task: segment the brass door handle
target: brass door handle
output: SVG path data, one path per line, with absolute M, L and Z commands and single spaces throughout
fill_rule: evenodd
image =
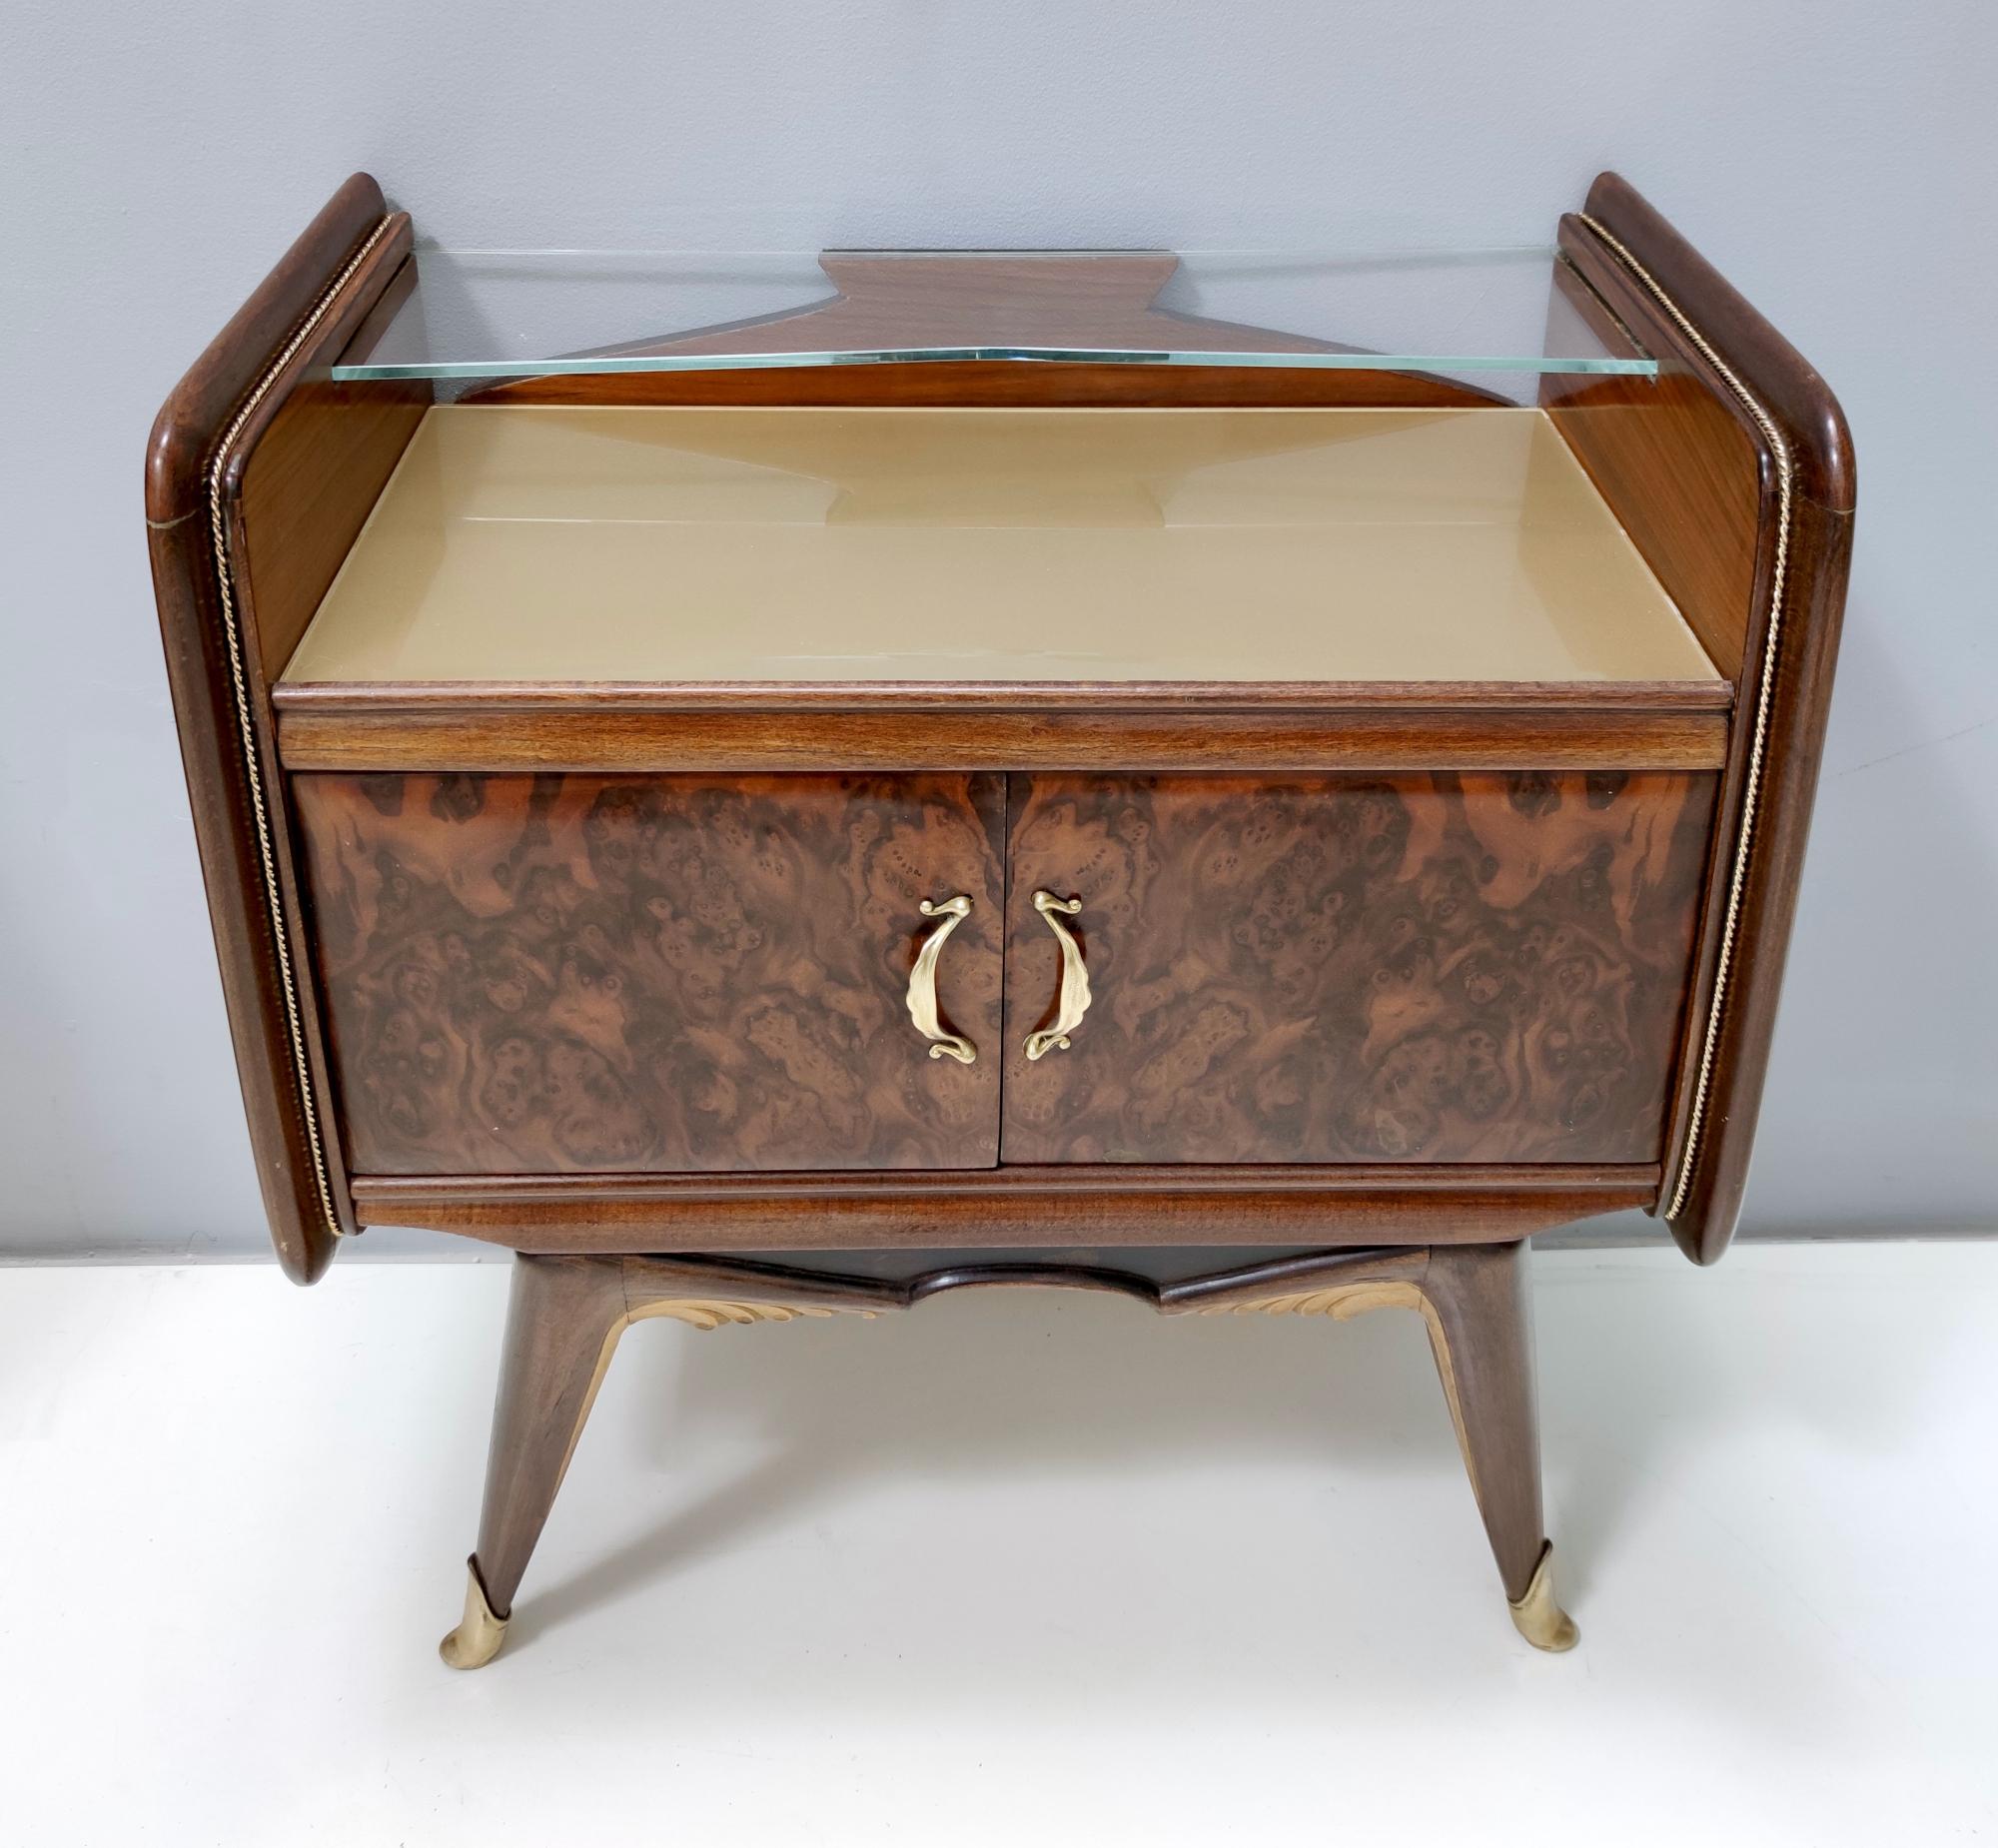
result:
M 1024 1048 L 1028 1061 L 1037 1061 L 1054 1048 L 1069 1049 L 1071 1032 L 1080 1025 L 1092 1001 L 1089 979 L 1078 942 L 1056 914 L 1076 915 L 1083 908 L 1080 898 L 1063 900 L 1042 889 L 1033 894 L 1033 907 L 1041 914 L 1058 941 L 1061 954 L 1061 973 L 1056 1018 L 1050 1027 L 1028 1034 Z
M 931 1042 L 928 1055 L 933 1059 L 947 1056 L 967 1066 L 975 1062 L 976 1050 L 971 1042 L 944 1029 L 939 1018 L 936 990 L 936 969 L 944 944 L 959 923 L 971 912 L 973 900 L 962 893 L 937 905 L 924 898 L 918 908 L 924 917 L 941 917 L 942 923 L 923 941 L 908 981 L 906 1007 L 918 1031 Z

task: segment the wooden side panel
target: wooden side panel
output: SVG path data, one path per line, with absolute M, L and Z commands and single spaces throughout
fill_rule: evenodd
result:
M 1010 822 L 1004 1158 L 1010 1162 L 1650 1162 L 1657 1158 L 1715 787 L 1711 774 L 1613 773 L 1297 779 L 1016 777 Z M 1059 984 L 1059 946 L 1031 902 L 1037 888 L 1083 901 L 1070 925 L 1082 942 L 1094 999 L 1070 1046 L 1030 1063 L 1022 1043 L 1052 1015 Z
M 1644 332 L 1668 381 L 1706 397 L 1702 428 L 1730 419 L 1756 464 L 1752 570 L 1741 586 L 1739 514 L 1718 520 L 1709 534 L 1681 518 L 1674 537 L 1694 567 L 1702 544 L 1731 559 L 1724 581 L 1743 590 L 1731 618 L 1718 605 L 1699 614 L 1656 556 L 1651 561 L 1712 650 L 1705 624 L 1729 622 L 1740 638 L 1735 658 L 1718 664 L 1738 673 L 1734 724 L 1717 806 L 1713 855 L 1657 1209 L 1683 1251 L 1702 1264 L 1716 1261 L 1731 1240 L 1746 1183 L 1828 710 L 1849 562 L 1857 478 L 1851 437 L 1838 402 L 1820 375 L 1649 204 L 1615 174 L 1601 174 L 1589 191 L 1585 215 L 1562 220 L 1561 250 L 1616 318 Z M 1673 483 L 1646 466 L 1640 486 L 1666 514 L 1676 506 Z M 1597 475 L 1614 508 L 1636 534 L 1646 512 Z M 1683 467 L 1698 477 L 1723 449 L 1718 440 L 1689 451 Z M 1576 450 L 1593 473 L 1600 465 L 1579 441 Z M 1576 428 L 1556 415 L 1556 425 L 1573 440 Z
M 261 663 L 270 681 L 277 681 L 431 402 L 433 389 L 427 381 L 337 382 L 315 373 L 289 394 L 243 465 L 240 516 L 246 543 L 245 597 L 256 625 Z M 375 313 L 414 287 L 414 264 L 406 260 L 388 286 Z
M 1853 515 L 1802 500 L 1794 511 L 1784 607 L 1789 634 L 1781 639 L 1769 691 L 1752 826 L 1743 820 L 1752 721 L 1736 727 L 1741 749 L 1725 778 L 1697 979 L 1688 1013 L 1672 1132 L 1667 1141 L 1658 1211 L 1683 1251 L 1702 1265 L 1718 1260 L 1731 1240 L 1743 1202 L 1799 888 L 1832 687 L 1852 545 Z M 1730 905 L 1735 915 L 1730 956 L 1722 954 Z
M 608 778 L 393 776 L 294 778 L 351 1163 L 380 1175 L 969 1168 L 997 1159 L 1002 779 L 995 777 Z M 943 1016 L 985 1055 L 969 1066 L 929 1055 L 904 1006 L 918 942 L 937 927 L 917 907 L 962 893 L 974 902 L 937 964 Z
M 1618 308 L 1646 350 L 1662 358 L 1658 380 L 1556 374 L 1542 379 L 1542 402 L 1553 422 L 1722 674 L 1734 679 L 1740 671 L 1756 575 L 1762 458 L 1739 421 L 1674 349 L 1662 320 L 1618 293 Z M 1575 313 L 1607 339 L 1616 327 L 1595 290 L 1611 288 L 1601 255 L 1580 243 L 1567 248 L 1568 263 L 1555 269 L 1555 286 Z
M 146 462 L 146 514 L 156 596 L 190 799 L 253 1150 L 274 1244 L 289 1276 L 306 1283 L 321 1275 L 352 1215 L 327 1099 L 309 990 L 300 985 L 284 817 L 266 687 L 241 566 L 240 467 L 300 381 L 342 344 L 384 288 L 409 240 L 407 219 L 390 217 L 373 178 L 357 174 L 345 184 L 174 390 L 154 425 Z M 222 481 L 229 559 L 218 560 L 210 512 L 211 482 Z

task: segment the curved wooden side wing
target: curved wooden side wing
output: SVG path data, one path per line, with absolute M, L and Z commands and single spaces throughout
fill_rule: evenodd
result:
M 1713 1263 L 1731 1240 L 1745 1185 L 1814 794 L 1843 606 L 1856 489 L 1851 438 L 1835 396 L 1802 357 L 1624 181 L 1605 173 L 1592 186 L 1584 213 L 1561 221 L 1564 294 L 1590 320 L 1618 322 L 1662 363 L 1658 382 L 1549 380 L 1543 402 L 1736 692 L 1692 992 L 1656 1212 L 1694 1262 Z
M 267 691 L 303 625 L 295 611 L 318 596 L 283 543 L 268 548 L 266 581 L 253 584 L 244 485 L 268 456 L 259 519 L 277 531 L 289 507 L 310 504 L 343 551 L 338 510 L 358 504 L 356 526 L 422 413 L 404 390 L 394 413 L 371 401 L 360 424 L 341 422 L 341 440 L 327 442 L 326 415 L 340 393 L 325 380 L 325 364 L 383 292 L 409 252 L 409 220 L 390 212 L 373 178 L 352 176 L 169 396 L 147 448 L 146 496 L 149 542 L 166 660 L 252 1145 L 272 1235 L 286 1273 L 300 1283 L 316 1280 L 355 1221 L 339 1151 L 290 858 L 290 829 Z

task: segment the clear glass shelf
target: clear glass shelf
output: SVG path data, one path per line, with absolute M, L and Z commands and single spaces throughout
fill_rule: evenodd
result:
M 1500 397 L 1529 396 L 1532 377 L 1550 373 L 1656 375 L 1655 360 L 1629 345 L 1605 346 L 1553 287 L 1556 253 L 1535 248 L 1392 255 L 1218 251 L 701 253 L 418 250 L 412 288 L 396 291 L 332 369 L 335 379 L 475 382 L 526 376 L 651 373 L 947 360 L 1297 368 L 1416 372 L 1477 381 Z

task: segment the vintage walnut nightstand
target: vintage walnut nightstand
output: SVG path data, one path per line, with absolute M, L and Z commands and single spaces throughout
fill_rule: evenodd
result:
M 164 635 L 248 1115 L 278 1253 L 302 1283 L 367 1226 L 437 1227 L 518 1253 L 484 1514 L 452 1664 L 489 1661 L 620 1331 L 655 1315 L 703 1329 L 899 1309 L 967 1284 L 1082 1285 L 1180 1314 L 1422 1314 L 1515 1624 L 1537 1647 L 1569 1647 L 1542 1524 L 1523 1272 L 1529 1234 L 1630 1206 L 1654 1212 L 1698 1263 L 1726 1248 L 1742 1194 L 1819 753 L 1850 543 L 1854 462 L 1839 408 L 1815 373 L 1627 185 L 1604 175 L 1550 252 L 1372 260 L 1150 253 L 830 253 L 805 259 L 431 254 L 365 175 L 350 180 L 170 398 L 152 438 L 146 507 Z

